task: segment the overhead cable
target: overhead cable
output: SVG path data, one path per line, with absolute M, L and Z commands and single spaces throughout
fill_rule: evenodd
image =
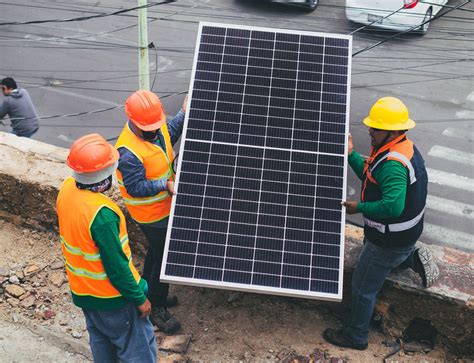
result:
M 448 13 L 455 10 L 460 8 L 471 2 L 471 0 L 467 0 L 462 3 L 458 5 L 455 7 L 448 9 L 445 13 L 441 14 L 437 14 L 437 15 L 425 21 L 418 25 L 410 27 L 410 28 L 402 32 L 397 33 L 382 40 L 374 44 L 356 52 L 352 54 L 352 57 L 358 56 L 357 55 L 375 48 L 376 47 L 390 40 L 400 36 L 407 33 L 428 23 L 443 16 Z
M 120 109 L 124 107 L 123 105 L 117 105 L 119 106 L 114 106 L 106 108 L 99 109 L 88 111 L 74 113 L 66 114 L 61 114 L 44 116 L 27 118 L 10 118 L 9 120 L 11 121 L 37 119 L 41 120 L 48 119 L 74 117 L 105 112 L 117 109 Z M 160 99 L 164 99 L 170 97 L 187 93 L 187 89 L 186 91 L 182 91 L 171 94 L 160 96 Z
M 44 23 L 61 23 L 83 21 L 98 18 L 100 18 L 122 14 L 132 11 L 147 8 L 149 8 L 173 2 L 176 0 L 165 0 L 160 2 L 154 2 L 146 4 L 146 5 L 129 8 L 124 9 L 112 12 L 80 17 L 65 19 L 60 19 L 38 20 L 29 21 L 21 22 L 4 22 L 0 23 L 0 26 L 13 25 L 43 24 Z
M 375 20 L 366 25 L 363 26 L 349 33 L 349 35 L 352 35 L 369 27 L 378 22 L 382 22 L 382 21 L 404 9 L 404 5 L 400 8 L 390 13 L 381 19 L 379 20 Z

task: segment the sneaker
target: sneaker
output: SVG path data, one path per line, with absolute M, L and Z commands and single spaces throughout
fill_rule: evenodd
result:
M 150 315 L 150 319 L 153 324 L 158 327 L 160 331 L 171 335 L 176 333 L 181 327 L 180 323 L 168 312 L 166 308 L 162 307 L 151 308 L 153 309 Z
M 175 296 L 169 296 L 167 297 L 166 306 L 167 308 L 174 307 L 178 305 L 178 298 Z
M 427 247 L 422 246 L 415 251 L 414 271 L 420 275 L 422 279 L 422 283 L 424 288 L 430 287 L 438 280 L 439 276 L 439 269 L 433 259 L 431 251 Z
M 342 330 L 337 330 L 329 328 L 324 331 L 323 336 L 326 341 L 336 346 L 355 349 L 358 350 L 364 350 L 368 348 L 368 343 L 359 344 L 351 341 L 345 337 Z

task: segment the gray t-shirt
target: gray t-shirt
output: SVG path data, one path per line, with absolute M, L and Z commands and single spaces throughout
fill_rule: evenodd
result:
M 12 129 L 13 133 L 19 136 L 27 135 L 35 131 L 39 128 L 39 117 L 28 93 L 25 89 L 16 89 L 8 97 L 7 95 L 0 107 L 0 119 L 1 121 L 7 114 L 11 120 Z

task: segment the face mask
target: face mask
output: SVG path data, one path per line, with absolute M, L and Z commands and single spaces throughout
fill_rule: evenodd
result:
M 89 185 L 84 185 L 76 182 L 76 185 L 81 189 L 85 189 L 98 193 L 103 193 L 110 189 L 112 185 L 112 175 L 106 179 L 102 181 L 95 184 Z
M 158 130 L 150 131 L 143 131 L 142 129 L 141 133 L 142 132 L 143 139 L 147 141 L 153 141 L 157 139 L 158 135 Z

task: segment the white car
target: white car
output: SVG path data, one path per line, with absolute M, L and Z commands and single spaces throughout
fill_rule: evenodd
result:
M 295 4 L 298 5 L 298 4 L 305 7 L 311 11 L 315 9 L 319 2 L 319 0 L 269 0 L 270 2 L 281 3 Z
M 346 16 L 348 20 L 359 23 L 396 31 L 405 31 L 416 26 L 413 30 L 425 35 L 428 30 L 430 23 L 420 25 L 437 14 L 449 0 L 430 0 L 426 2 L 419 0 L 346 0 Z

